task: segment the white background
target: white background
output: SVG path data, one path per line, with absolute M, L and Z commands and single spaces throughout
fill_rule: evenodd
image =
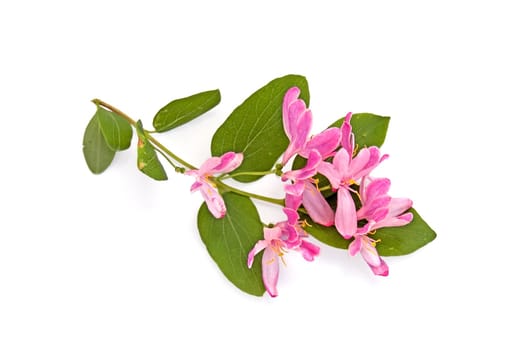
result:
M 364 2 L 242 2 L 220 1 L 124 2 L 20 1 L 0 4 L 1 229 L 0 234 L 0 349 L 62 349 L 289 348 L 322 349 L 357 348 L 432 349 L 455 348 L 524 348 L 525 303 L 524 222 L 524 136 L 526 63 L 524 11 L 517 1 Z M 361 258 L 324 246 L 317 262 L 309 263 L 290 253 L 279 280 L 279 298 L 255 298 L 237 290 L 221 274 L 199 239 L 195 216 L 202 199 L 188 192 L 192 179 L 173 174 L 168 182 L 156 183 L 135 170 L 135 148 L 117 155 L 110 169 L 96 177 L 86 167 L 81 151 L 84 128 L 95 110 L 90 100 L 96 96 L 149 123 L 157 110 L 172 99 L 220 87 L 223 102 L 201 119 L 159 138 L 191 163 L 200 164 L 208 155 L 211 135 L 235 106 L 271 79 L 290 73 L 304 74 L 309 79 L 315 133 L 350 110 L 392 116 L 384 151 L 392 156 L 377 171 L 393 179 L 392 195 L 412 197 L 416 208 L 437 232 L 438 239 L 412 255 L 387 259 L 392 274 L 387 278 L 374 277 Z M 280 195 L 276 181 L 257 185 L 264 193 Z M 262 204 L 262 216 L 268 220 L 281 220 L 279 213 Z

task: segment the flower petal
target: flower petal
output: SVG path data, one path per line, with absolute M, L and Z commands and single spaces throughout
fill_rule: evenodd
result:
M 206 203 L 209 210 L 214 217 L 219 219 L 223 217 L 226 213 L 226 207 L 223 199 L 215 187 L 214 187 L 207 182 L 203 182 L 199 189 Z
M 354 202 L 350 193 L 346 188 L 339 188 L 337 196 L 337 207 L 335 217 L 335 226 L 338 231 L 344 238 L 348 239 L 356 233 L 357 229 L 357 216 Z
M 230 172 L 240 166 L 243 160 L 243 153 L 228 152 L 219 157 L 219 163 L 212 168 L 210 172 L 217 173 L 226 173 Z
M 247 260 L 247 264 L 249 268 L 251 268 L 254 260 L 255 255 L 257 255 L 257 254 L 268 246 L 268 242 L 264 240 L 260 240 L 254 245 L 253 249 L 249 252 Z
M 317 150 L 321 155 L 322 159 L 324 159 L 332 155 L 332 154 L 338 146 L 340 142 L 341 135 L 340 128 L 332 127 L 312 137 L 305 145 L 304 149 L 300 150 L 300 155 L 305 158 L 307 158 L 312 150 Z
M 350 243 L 348 247 L 348 251 L 351 256 L 355 256 L 361 249 L 362 243 L 361 237 L 359 236 L 358 236 Z
M 303 205 L 314 222 L 318 223 L 325 226 L 332 226 L 334 223 L 334 213 L 332 209 L 324 197 L 318 189 L 313 185 L 309 182 L 305 181 L 305 189 L 303 193 Z
M 265 227 L 264 230 L 264 236 L 265 240 L 269 242 L 273 240 L 279 240 L 281 237 L 281 228 L 277 226 L 271 228 Z
M 389 270 L 388 266 L 383 259 L 380 258 L 380 265 L 376 266 L 370 266 L 371 269 L 375 275 L 382 276 L 388 276 L 389 272 Z
M 284 130 L 289 139 L 291 138 L 291 131 L 296 127 L 295 123 L 291 122 L 291 118 L 289 112 L 289 107 L 293 102 L 297 100 L 300 94 L 300 89 L 297 87 L 292 87 L 285 93 L 282 106 L 283 126 Z
M 271 297 L 276 297 L 278 294 L 277 289 L 277 285 L 279 274 L 279 257 L 277 253 L 271 247 L 267 247 L 264 251 L 262 261 L 262 274 L 263 282 L 267 291 Z
M 352 113 L 348 113 L 345 118 L 343 123 L 341 127 L 341 139 L 342 147 L 347 150 L 348 153 L 352 155 L 354 152 L 354 135 L 352 132 L 352 127 L 350 123 L 350 118 L 351 120 Z
M 318 166 L 318 172 L 325 176 L 330 182 L 332 188 L 335 190 L 339 187 L 342 180 L 342 176 L 341 175 L 338 171 L 333 164 L 323 161 Z
M 397 216 L 405 212 L 410 208 L 411 208 L 413 204 L 412 200 L 411 200 L 407 198 L 392 198 L 389 204 L 389 215 L 392 216 Z
M 313 261 L 315 257 L 319 255 L 320 249 L 318 246 L 310 242 L 303 240 L 302 241 L 299 250 L 300 250 L 304 259 L 308 261 Z
M 298 100 L 291 105 L 290 110 L 290 124 L 296 126 L 290 131 L 290 135 L 289 137 L 290 143 L 284 153 L 282 161 L 282 165 L 286 164 L 291 157 L 299 152 L 304 146 L 306 142 L 309 135 L 312 124 L 312 114 L 310 110 L 306 110 L 302 113 L 298 112 L 299 111 L 302 103 L 304 107 L 304 103 L 302 100 Z M 293 115 L 293 113 L 297 113 L 300 115 Z

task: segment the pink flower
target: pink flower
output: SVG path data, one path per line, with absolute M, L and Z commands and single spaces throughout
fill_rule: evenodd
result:
M 243 153 L 228 152 L 219 157 L 212 157 L 206 160 L 199 169 L 187 170 L 185 174 L 193 176 L 197 179 L 196 180 L 191 187 L 191 191 L 193 192 L 199 189 L 206 203 L 209 210 L 215 218 L 222 218 L 226 213 L 226 209 L 225 204 L 214 183 L 210 178 L 217 174 L 224 173 L 228 173 L 239 167 L 243 160 Z
M 356 207 L 350 192 L 355 192 L 350 185 L 358 184 L 361 178 L 366 176 L 382 161 L 388 157 L 385 155 L 381 157 L 379 149 L 375 147 L 362 148 L 356 157 L 353 158 L 354 148 L 354 139 L 351 128 L 350 122 L 351 114 L 349 113 L 346 117 L 342 127 L 342 147 L 335 155 L 331 163 L 325 161 L 319 164 L 318 171 L 328 178 L 334 191 L 338 191 L 337 203 L 337 207 L 335 215 L 335 225 L 338 231 L 344 238 L 349 239 L 357 232 L 357 222 Z
M 312 184 L 312 178 L 317 172 L 317 168 L 323 158 L 315 148 L 310 153 L 306 164 L 304 168 L 296 170 L 292 170 L 284 173 L 282 177 L 283 181 L 291 180 L 294 183 L 285 185 L 285 190 L 286 194 L 285 201 L 287 207 L 297 210 L 301 203 L 302 203 L 312 219 L 316 222 L 326 226 L 332 226 L 334 223 L 334 213 L 330 206 L 319 190 Z
M 378 253 L 375 246 L 377 241 L 368 236 L 368 234 L 374 234 L 375 230 L 382 227 L 401 226 L 408 224 L 412 219 L 412 213 L 405 213 L 412 205 L 412 200 L 405 198 L 391 198 L 387 193 L 390 186 L 390 180 L 385 178 L 375 179 L 368 178 L 364 178 L 360 186 L 360 197 L 362 201 L 362 207 L 358 210 L 357 215 L 358 220 L 367 219 L 367 224 L 356 233 L 354 241 L 349 246 L 349 253 L 353 256 L 360 252 L 363 258 L 370 267 L 374 274 L 383 276 L 387 276 L 389 272 L 388 266 Z
M 337 128 L 330 128 L 317 135 L 309 139 L 309 135 L 312 124 L 312 112 L 306 106 L 305 102 L 299 98 L 300 90 L 298 87 L 292 87 L 285 94 L 282 107 L 283 123 L 284 130 L 290 141 L 289 145 L 283 155 L 282 163 L 284 166 L 293 155 L 300 154 L 303 158 L 308 158 L 312 150 L 317 150 L 324 159 L 331 155 L 339 144 L 340 140 L 340 130 Z
M 404 226 L 412 221 L 413 214 L 406 211 L 414 205 L 411 200 L 407 198 L 392 198 L 387 193 L 390 187 L 390 180 L 385 178 L 374 179 L 367 177 L 362 182 L 360 189 L 360 195 L 362 202 L 362 207 L 358 210 L 357 215 L 358 220 L 366 219 L 368 222 L 364 228 L 368 231 L 372 231 L 384 227 Z
M 319 247 L 305 240 L 308 236 L 299 223 L 299 216 L 296 211 L 290 208 L 282 209 L 287 216 L 287 221 L 279 222 L 273 228 L 264 227 L 264 239 L 257 242 L 252 250 L 248 254 L 247 264 L 250 269 L 252 267 L 255 255 L 263 250 L 262 265 L 262 274 L 263 282 L 268 293 L 273 297 L 278 296 L 277 285 L 279 274 L 279 259 L 283 260 L 284 253 L 288 250 L 295 250 L 300 252 L 306 261 L 312 261 L 319 253 Z

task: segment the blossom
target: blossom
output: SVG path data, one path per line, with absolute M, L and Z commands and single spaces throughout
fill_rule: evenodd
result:
M 301 99 L 299 99 L 300 91 L 299 87 L 292 87 L 285 94 L 282 107 L 283 125 L 285 133 L 289 139 L 290 143 L 284 153 L 282 160 L 284 166 L 293 155 L 298 154 L 305 158 L 308 158 L 312 150 L 317 150 L 324 159 L 331 155 L 339 144 L 340 140 L 340 129 L 333 127 L 325 130 L 319 134 L 309 138 L 309 134 L 312 126 L 312 112 L 306 106 L 305 102 Z
M 311 183 L 315 180 L 311 179 L 317 172 L 317 168 L 322 159 L 321 154 L 314 148 L 310 153 L 305 167 L 297 170 L 291 170 L 283 174 L 282 179 L 284 181 L 290 180 L 294 183 L 285 185 L 285 191 L 286 195 L 285 200 L 287 207 L 297 210 L 301 202 L 312 219 L 316 222 L 326 226 L 332 226 L 334 223 L 334 213 L 330 206 L 319 190 Z
M 193 192 L 199 189 L 206 203 L 209 210 L 215 218 L 222 218 L 226 213 L 226 207 L 224 201 L 219 192 L 215 184 L 210 178 L 216 174 L 224 173 L 228 173 L 239 167 L 243 160 L 243 153 L 228 152 L 219 157 L 212 157 L 206 160 L 199 169 L 188 170 L 184 173 L 187 175 L 194 176 L 196 180 L 191 187 L 191 191 Z
M 357 222 L 356 207 L 350 191 L 355 192 L 350 186 L 359 183 L 360 179 L 366 176 L 382 161 L 387 158 L 387 154 L 381 157 L 379 149 L 375 147 L 362 148 L 354 158 L 354 138 L 350 124 L 351 112 L 346 117 L 342 126 L 342 148 L 337 151 L 331 163 L 325 161 L 320 163 L 318 167 L 318 171 L 327 177 L 334 191 L 337 191 L 337 206 L 335 216 L 335 225 L 338 231 L 344 238 L 349 239 L 357 232 Z
M 313 261 L 315 256 L 319 255 L 320 248 L 314 244 L 305 240 L 308 236 L 299 223 L 299 216 L 296 210 L 285 207 L 283 210 L 287 217 L 287 221 L 278 222 L 274 227 L 264 227 L 264 239 L 257 242 L 248 255 L 247 264 L 250 269 L 252 267 L 255 255 L 263 250 L 262 265 L 262 274 L 263 282 L 268 293 L 273 297 L 278 296 L 277 285 L 279 274 L 279 260 L 283 260 L 283 255 L 289 250 L 299 251 L 305 260 L 309 261 Z
M 412 200 L 405 198 L 391 198 L 387 193 L 390 187 L 390 180 L 386 178 L 373 179 L 368 177 L 362 181 L 360 188 L 360 197 L 362 202 L 362 206 L 357 212 L 357 216 L 358 220 L 367 220 L 367 224 L 356 233 L 355 238 L 348 247 L 349 253 L 353 256 L 359 252 L 371 269 L 375 275 L 387 276 L 389 272 L 388 266 L 378 253 L 375 246 L 378 241 L 371 238 L 367 235 L 373 235 L 376 229 L 384 227 L 402 226 L 408 224 L 412 219 L 412 213 L 405 213 L 412 205 Z

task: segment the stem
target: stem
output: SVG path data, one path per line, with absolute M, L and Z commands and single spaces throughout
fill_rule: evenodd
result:
M 151 137 L 150 132 L 145 131 L 145 134 L 149 141 L 155 145 L 166 154 L 179 163 L 184 166 L 190 169 L 196 169 L 196 167 L 185 161 L 176 155 L 168 149 L 152 136 Z M 99 99 L 94 99 L 91 101 L 98 106 L 102 106 L 107 109 L 111 111 L 128 121 L 132 126 L 136 127 L 136 121 L 131 118 L 126 114 L 117 108 Z
M 255 176 L 263 176 L 271 174 L 276 174 L 275 170 L 268 170 L 270 171 L 256 172 L 242 172 L 231 174 L 227 174 L 221 175 L 221 176 L 217 178 L 221 180 L 225 179 L 232 178 L 239 176 L 244 176 L 248 175 Z
M 278 205 L 283 206 L 285 205 L 284 199 L 280 199 L 268 197 L 257 194 L 244 191 L 230 186 L 224 183 L 220 180 L 216 178 L 214 182 L 221 188 L 247 197 L 249 197 Z

